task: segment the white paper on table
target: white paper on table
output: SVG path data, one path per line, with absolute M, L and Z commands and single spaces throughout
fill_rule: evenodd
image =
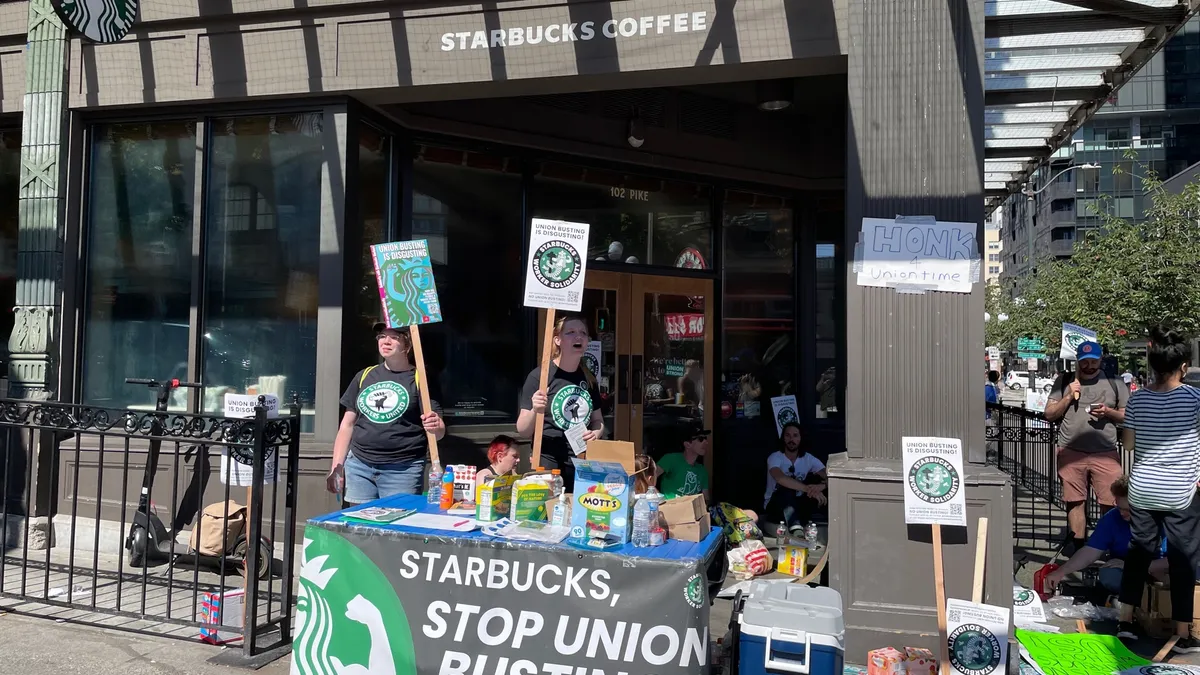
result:
M 1019 625 L 1024 622 L 1043 623 L 1047 621 L 1043 605 L 1040 596 L 1036 593 L 1019 585 L 1013 585 L 1013 622 Z

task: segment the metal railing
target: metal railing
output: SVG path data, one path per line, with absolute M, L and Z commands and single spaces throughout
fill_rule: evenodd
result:
M 251 418 L 239 419 L 211 415 L 107 409 L 67 404 L 0 399 L 0 599 L 20 601 L 7 610 L 114 628 L 226 643 L 240 639 L 242 657 L 281 652 L 290 643 L 294 602 L 294 555 L 300 412 L 296 405 L 285 415 L 269 419 L 261 396 Z M 203 517 L 211 527 L 205 540 L 197 530 Z M 220 465 L 219 481 L 208 480 Z M 269 466 L 275 466 L 279 476 L 266 474 Z
M 986 427 L 988 461 L 1012 476 L 1016 488 L 1013 501 L 1014 545 L 1031 548 L 1053 548 L 1062 542 L 1067 526 L 1061 481 L 1058 476 L 1058 424 L 1047 420 L 1042 413 L 1001 404 L 987 403 L 990 418 Z M 1104 512 L 1090 488 L 1086 503 L 1089 532 Z M 1123 449 L 1118 429 L 1117 447 L 1124 473 L 1128 473 L 1132 459 Z

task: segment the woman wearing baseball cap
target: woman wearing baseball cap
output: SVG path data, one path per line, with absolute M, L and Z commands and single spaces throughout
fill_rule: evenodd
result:
M 418 381 L 417 372 L 411 358 L 412 344 L 408 328 L 393 329 L 380 322 L 374 325 L 379 355 L 384 362 L 361 370 L 353 377 L 340 401 L 345 411 L 335 440 L 332 466 L 326 480 L 329 492 L 344 493 L 344 502 L 358 504 L 398 494 L 421 494 L 429 447 L 426 433 L 440 440 L 446 433 L 440 405 L 431 399 L 431 411 L 421 411 L 419 388 L 428 384 Z

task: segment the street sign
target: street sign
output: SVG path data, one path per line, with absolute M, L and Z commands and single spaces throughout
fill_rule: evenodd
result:
M 1036 359 L 1045 358 L 1045 352 L 1029 351 L 1018 351 L 1018 358 L 1023 359 Z
M 1022 338 L 1018 338 L 1018 351 L 1023 352 L 1045 352 L 1045 344 L 1041 339 L 1035 338 Z

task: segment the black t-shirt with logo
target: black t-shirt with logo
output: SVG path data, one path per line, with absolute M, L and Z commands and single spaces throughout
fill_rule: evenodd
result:
M 395 463 L 426 456 L 428 449 L 427 437 L 420 419 L 421 411 L 420 398 L 415 379 L 415 370 L 391 371 L 382 364 L 366 370 L 356 373 L 340 400 L 341 406 L 357 414 L 350 442 L 350 450 L 358 460 L 377 465 Z M 440 405 L 431 399 L 431 406 L 436 413 L 441 414 Z
M 589 381 L 582 367 L 570 372 L 559 369 L 555 364 L 551 363 L 547 389 L 547 403 L 543 429 L 542 452 L 562 460 L 574 455 L 564 434 L 565 430 L 577 424 L 588 425 L 593 410 L 597 410 L 601 398 L 596 383 Z M 519 405 L 521 409 L 532 410 L 532 396 L 537 391 L 540 377 L 540 368 L 535 368 L 528 376 L 522 389 Z

